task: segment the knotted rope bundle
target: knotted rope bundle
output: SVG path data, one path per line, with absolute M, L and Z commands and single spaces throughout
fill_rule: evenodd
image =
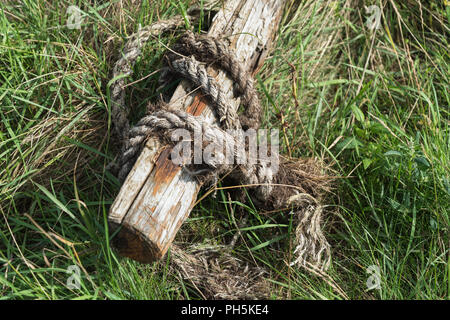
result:
M 149 136 L 157 137 L 163 142 L 168 142 L 171 131 L 182 128 L 193 132 L 200 130 L 210 143 L 223 146 L 223 143 L 232 145 L 237 149 L 246 147 L 240 144 L 236 137 L 229 134 L 226 129 L 259 129 L 261 106 L 250 74 L 241 64 L 225 41 L 186 31 L 165 55 L 165 64 L 161 78 L 166 81 L 174 74 L 183 77 L 199 88 L 208 96 L 214 107 L 221 126 L 211 125 L 200 116 L 196 117 L 162 102 L 152 107 L 153 111 L 142 118 L 134 127 L 130 128 L 128 120 L 129 111 L 125 105 L 124 80 L 123 75 L 130 75 L 134 63 L 141 52 L 143 44 L 153 35 L 178 26 L 176 23 L 159 23 L 163 28 L 152 26 L 142 29 L 132 36 L 124 48 L 123 56 L 114 66 L 113 79 L 118 79 L 111 84 L 112 117 L 116 134 L 122 141 L 122 152 L 115 164 L 119 179 L 123 181 L 132 167 L 144 143 Z M 291 264 L 324 269 L 328 268 L 330 261 L 330 247 L 321 230 L 321 222 L 323 210 L 319 200 L 322 189 L 325 189 L 329 179 L 321 174 L 316 164 L 310 161 L 280 157 L 279 169 L 276 175 L 264 160 L 259 159 L 254 163 L 234 165 L 213 161 L 206 161 L 200 166 L 205 170 L 193 170 L 200 173 L 205 181 L 217 180 L 217 176 L 228 172 L 243 185 L 249 185 L 256 204 L 262 208 L 289 209 L 296 219 L 295 259 Z M 244 113 L 238 116 L 232 107 L 231 103 L 221 90 L 215 79 L 207 74 L 205 63 L 224 70 L 234 82 L 236 94 L 244 108 Z M 174 254 L 173 259 L 184 255 Z M 225 155 L 216 158 L 223 159 Z

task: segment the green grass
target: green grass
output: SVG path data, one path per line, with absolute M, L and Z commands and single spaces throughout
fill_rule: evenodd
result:
M 448 299 L 450 294 L 449 216 L 450 206 L 449 28 L 450 8 L 441 1 L 420 3 L 416 0 L 354 1 L 319 1 L 288 1 L 273 50 L 256 79 L 264 110 L 264 128 L 284 127 L 282 153 L 300 157 L 313 157 L 327 164 L 338 178 L 332 193 L 326 197 L 327 213 L 325 232 L 332 246 L 332 265 L 327 274 L 314 274 L 288 265 L 292 255 L 293 226 L 288 213 L 266 214 L 255 209 L 249 201 L 230 200 L 227 190 L 219 190 L 216 197 L 207 197 L 196 206 L 177 237 L 176 242 L 227 243 L 237 231 L 239 214 L 248 216 L 233 254 L 267 268 L 273 288 L 272 299 Z M 0 2 L 0 299 L 199 299 L 201 295 L 191 284 L 170 271 L 166 261 L 145 265 L 120 257 L 110 247 L 110 235 L 106 222 L 108 210 L 121 186 L 105 168 L 117 152 L 117 145 L 109 138 L 110 122 L 107 92 L 112 66 L 126 37 L 143 25 L 184 12 L 194 1 L 145 1 L 132 5 L 130 1 L 57 1 L 29 0 Z M 159 74 L 155 74 L 128 87 L 127 98 L 136 119 L 142 115 L 148 102 L 156 100 Z M 141 79 L 159 68 L 165 47 L 174 40 L 174 34 L 150 41 L 129 82 Z M 364 25 L 367 16 L 362 5 L 379 4 L 383 13 L 381 29 L 373 34 Z M 78 5 L 85 14 L 81 29 L 70 30 L 65 25 L 68 5 Z M 81 289 L 70 289 L 66 286 L 69 265 L 81 265 Z M 374 264 L 380 271 L 380 290 L 367 290 L 366 282 L 371 275 L 365 271 Z

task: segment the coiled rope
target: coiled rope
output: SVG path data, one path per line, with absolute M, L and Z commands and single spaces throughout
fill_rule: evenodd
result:
M 122 152 L 115 164 L 119 179 L 123 181 L 132 167 L 146 139 L 151 135 L 160 139 L 161 135 L 168 137 L 171 131 L 181 128 L 192 131 L 201 130 L 208 136 L 211 143 L 236 142 L 236 139 L 225 131 L 226 129 L 259 128 L 261 108 L 251 75 L 241 64 L 226 41 L 186 31 L 166 54 L 164 59 L 165 65 L 163 69 L 166 74 L 177 74 L 190 81 L 209 97 L 219 120 L 220 126 L 208 124 L 202 116 L 195 116 L 162 103 L 155 107 L 157 110 L 145 116 L 130 129 L 128 117 L 129 110 L 125 104 L 124 76 L 129 76 L 132 72 L 133 64 L 141 53 L 142 47 L 149 38 L 168 30 L 172 30 L 180 26 L 179 20 L 173 19 L 143 28 L 130 37 L 124 48 L 122 56 L 116 63 L 113 70 L 113 81 L 111 87 L 111 110 L 115 133 L 122 142 Z M 309 161 L 280 157 L 280 167 L 276 175 L 265 162 L 260 159 L 253 164 L 231 165 L 211 161 L 203 164 L 214 177 L 233 170 L 233 176 L 238 178 L 241 184 L 255 186 L 251 188 L 257 204 L 264 208 L 290 208 L 296 219 L 295 258 L 291 265 L 310 266 L 323 270 L 327 269 L 330 263 L 330 247 L 321 229 L 323 209 L 318 198 L 329 180 L 317 170 L 318 166 Z M 234 83 L 236 90 L 245 111 L 238 116 L 215 79 L 208 75 L 205 64 L 209 64 L 226 71 Z

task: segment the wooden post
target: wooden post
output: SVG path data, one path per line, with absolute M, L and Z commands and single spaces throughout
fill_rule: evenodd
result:
M 174 164 L 169 158 L 171 149 L 167 146 L 161 146 L 155 139 L 149 139 L 134 166 L 128 175 L 110 210 L 108 219 L 111 231 L 121 228 L 112 242 L 122 255 L 144 263 L 152 262 L 164 256 L 182 223 L 188 216 L 195 202 L 200 186 L 197 180 L 181 167 Z M 214 37 L 222 38 L 227 37 L 241 62 L 245 64 L 251 72 L 256 73 L 261 66 L 268 49 L 274 37 L 282 14 L 283 0 L 228 0 L 215 16 L 208 34 Z M 171 98 L 171 104 L 194 115 L 201 115 L 211 123 L 217 123 L 212 108 L 199 90 L 189 94 L 194 89 L 188 81 L 182 81 Z M 232 82 L 223 71 L 216 72 L 209 67 L 207 72 L 217 80 L 222 90 L 229 98 L 233 98 L 232 89 Z M 234 99 L 233 107 L 237 110 L 238 102 Z

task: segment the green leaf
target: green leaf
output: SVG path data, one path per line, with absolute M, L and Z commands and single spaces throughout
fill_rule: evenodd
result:
M 402 156 L 403 154 L 397 151 L 391 150 L 389 152 L 388 150 L 385 154 L 384 152 L 384 156 Z
M 72 219 L 76 220 L 76 219 L 73 213 L 63 204 L 48 190 L 43 186 L 37 183 L 33 183 L 38 186 L 38 187 L 51 201 L 55 203 L 57 207 L 58 207 L 64 212 L 68 214 Z
M 287 235 L 285 234 L 280 236 L 279 236 L 272 239 L 264 242 L 250 249 L 251 251 L 255 251 L 263 248 L 270 245 L 272 243 L 277 242 L 282 239 L 286 237 Z
M 364 169 L 367 169 L 373 161 L 372 159 L 366 158 L 362 160 Z
M 357 121 L 362 122 L 364 122 L 365 119 L 364 114 L 361 109 L 357 107 L 357 106 L 353 104 L 352 106 L 351 104 L 351 108 L 355 117 Z

